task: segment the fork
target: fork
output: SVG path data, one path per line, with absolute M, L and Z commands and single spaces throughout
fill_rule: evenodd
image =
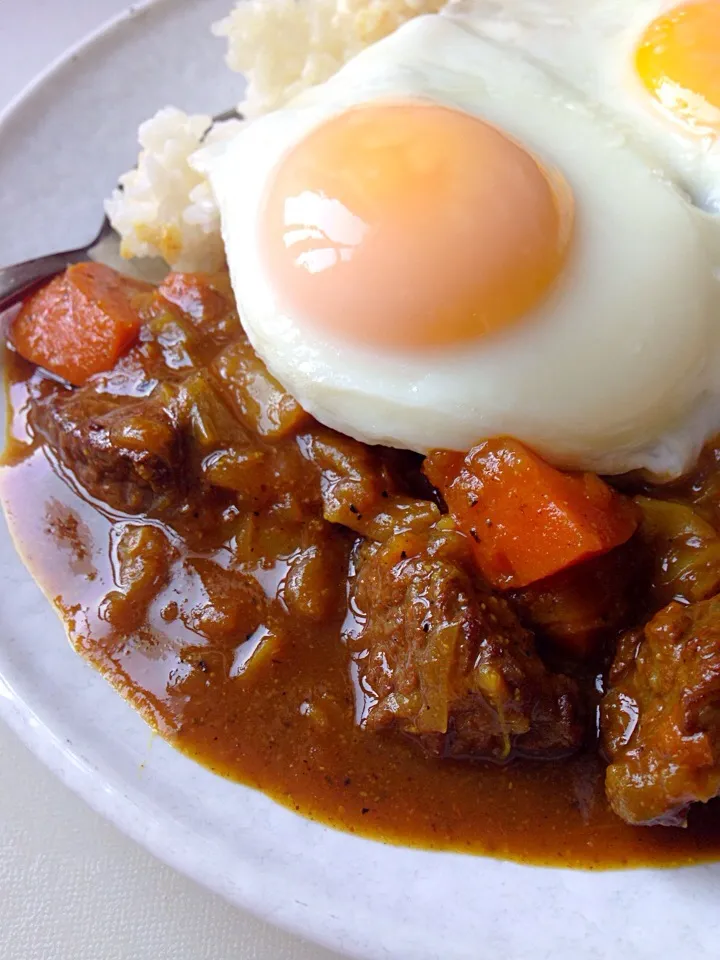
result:
M 106 263 L 112 266 L 119 265 L 121 261 L 119 253 L 119 237 L 106 215 L 95 238 L 86 246 L 50 254 L 0 268 L 0 313 L 15 305 L 43 283 L 64 270 L 69 265 L 90 259 Z M 141 275 L 145 279 L 160 279 L 167 267 L 158 268 L 160 261 L 154 260 L 140 270 L 135 266 L 134 272 Z M 241 119 L 241 115 L 233 108 L 212 117 L 212 125 L 232 119 Z M 127 261 L 123 265 L 124 272 L 133 272 Z

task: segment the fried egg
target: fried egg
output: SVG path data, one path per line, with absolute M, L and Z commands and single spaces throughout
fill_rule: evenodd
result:
M 208 175 L 219 207 L 227 259 L 242 319 L 252 344 L 277 379 L 320 421 L 360 440 L 424 452 L 434 448 L 465 450 L 487 436 L 513 435 L 558 465 L 612 474 L 642 467 L 659 476 L 677 475 L 692 462 L 705 438 L 720 427 L 719 299 L 708 219 L 675 190 L 654 153 L 632 144 L 590 101 L 511 44 L 485 38 L 451 19 L 432 16 L 416 19 L 352 60 L 328 82 L 300 96 L 287 107 L 252 122 L 230 141 L 198 155 L 194 163 Z
M 447 15 L 469 26 L 484 37 L 522 51 L 596 103 L 609 110 L 619 127 L 631 140 L 649 145 L 666 172 L 699 206 L 715 214 L 720 213 L 720 2 L 711 0 L 585 0 L 579 16 L 576 0 L 459 0 L 447 7 Z

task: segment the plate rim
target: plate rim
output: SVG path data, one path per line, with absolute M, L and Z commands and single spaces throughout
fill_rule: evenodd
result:
M 5 125 L 12 121 L 14 113 L 22 108 L 28 100 L 56 74 L 68 66 L 89 47 L 124 23 L 143 16 L 150 8 L 168 4 L 172 0 L 137 0 L 90 31 L 59 53 L 13 96 L 0 112 L 0 137 L 3 133 Z

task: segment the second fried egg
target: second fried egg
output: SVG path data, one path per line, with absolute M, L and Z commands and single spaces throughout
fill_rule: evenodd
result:
M 621 133 L 637 145 L 646 145 L 657 158 L 664 172 L 691 197 L 698 207 L 720 215 L 720 2 L 714 0 L 585 0 L 580 16 L 576 0 L 457 0 L 446 8 L 448 16 L 470 27 L 481 36 L 520 51 L 575 88 L 590 101 L 607 110 Z

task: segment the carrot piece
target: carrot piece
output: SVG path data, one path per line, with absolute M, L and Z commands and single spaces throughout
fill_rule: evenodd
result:
M 151 285 L 124 276 L 100 263 L 87 262 L 72 265 L 27 300 L 16 317 L 11 330 L 11 340 L 15 348 L 24 358 L 76 385 L 81 385 L 93 374 L 110 369 L 135 339 L 142 321 L 137 309 L 139 295 L 153 290 Z
M 196 323 L 206 323 L 227 317 L 228 311 L 236 307 L 228 276 L 224 273 L 180 273 L 174 272 L 168 274 L 159 286 L 157 293 L 166 300 L 176 306 Z
M 424 463 L 424 472 L 442 494 L 459 529 L 471 538 L 476 562 L 482 573 L 492 585 L 502 588 L 522 587 L 611 549 L 628 540 L 638 526 L 639 514 L 635 504 L 615 491 L 595 474 L 562 472 L 552 467 L 517 441 L 510 438 L 499 438 L 481 443 L 465 455 L 440 451 L 431 453 Z

